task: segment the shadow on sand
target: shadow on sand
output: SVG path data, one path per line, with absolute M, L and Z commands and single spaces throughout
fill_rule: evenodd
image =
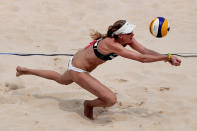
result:
M 84 116 L 83 111 L 84 109 L 83 104 L 84 100 L 80 99 L 73 99 L 65 100 L 52 96 L 34 95 L 33 95 L 35 98 L 40 99 L 51 99 L 57 101 L 60 109 L 67 112 L 74 112 L 81 116 L 82 118 L 87 120 L 95 124 L 107 125 L 108 124 L 112 122 L 119 121 L 125 121 L 129 119 L 142 118 L 156 117 L 160 117 L 162 115 L 158 112 L 154 112 L 145 108 L 141 107 L 130 107 L 122 109 L 116 106 L 114 107 L 108 108 L 104 108 L 100 107 L 94 108 L 94 116 L 95 120 L 90 120 L 86 117 Z

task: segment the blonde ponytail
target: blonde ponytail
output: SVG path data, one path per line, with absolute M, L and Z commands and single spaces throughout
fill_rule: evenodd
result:
M 106 34 L 101 34 L 101 33 L 97 31 L 92 29 L 91 31 L 90 29 L 90 36 L 93 40 L 97 40 L 101 38 L 112 37 L 110 38 L 114 37 L 116 39 L 119 37 L 116 35 L 112 35 L 114 31 L 118 30 L 119 28 L 123 26 L 126 22 L 126 20 L 119 20 L 117 21 L 113 24 L 114 25 L 109 26 Z
M 101 38 L 105 38 L 107 36 L 105 34 L 101 34 L 101 33 L 97 31 L 92 29 L 91 31 L 90 29 L 90 36 L 93 40 L 97 40 Z

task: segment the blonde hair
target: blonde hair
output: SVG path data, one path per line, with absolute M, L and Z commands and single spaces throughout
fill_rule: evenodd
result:
M 112 36 L 113 32 L 117 31 L 117 30 L 123 26 L 126 22 L 126 20 L 120 20 L 116 21 L 112 26 L 111 24 L 108 28 L 108 30 L 106 34 L 102 34 L 99 32 L 95 30 L 91 30 L 90 35 L 90 36 L 93 40 L 97 40 L 101 38 L 112 37 L 110 38 L 114 37 L 116 39 L 119 37 L 116 35 Z

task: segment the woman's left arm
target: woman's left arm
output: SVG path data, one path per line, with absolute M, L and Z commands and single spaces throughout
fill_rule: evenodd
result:
M 133 38 L 131 43 L 128 43 L 129 46 L 137 51 L 142 54 L 156 55 L 161 55 L 161 54 L 155 51 L 149 49 L 145 47 L 136 41 L 135 38 Z
M 128 43 L 129 46 L 137 51 L 142 54 L 147 54 L 157 56 L 163 55 L 155 51 L 148 49 L 136 41 L 134 37 L 131 42 L 132 43 Z M 167 62 L 170 62 L 173 66 L 175 62 L 173 61 L 178 61 L 176 62 L 181 63 L 181 60 L 178 58 L 174 56 L 171 56 L 171 59 Z

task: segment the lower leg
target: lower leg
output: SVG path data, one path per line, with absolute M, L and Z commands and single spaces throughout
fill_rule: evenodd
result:
M 30 69 L 23 67 L 19 67 L 19 65 L 16 69 L 17 71 L 16 76 L 18 77 L 22 75 L 34 75 L 44 78 L 52 80 L 58 80 L 61 76 L 60 74 L 54 71 L 48 70 L 44 70 Z
M 94 95 L 98 97 L 98 99 L 92 100 L 86 100 L 84 103 L 84 115 L 91 119 L 93 119 L 93 107 L 107 107 L 111 106 L 116 103 L 116 96 L 112 91 L 97 80 L 88 73 L 81 73 L 73 71 L 71 71 L 70 74 L 72 78 L 72 80 L 78 84 L 80 86 Z
M 106 107 L 111 106 L 116 103 L 114 102 L 110 104 L 106 102 L 105 102 L 98 98 L 99 99 L 91 100 L 86 100 L 84 103 L 84 115 L 91 119 L 93 119 L 93 107 Z
M 105 102 L 103 101 L 99 98 L 98 98 L 94 100 L 86 100 L 85 102 L 87 106 L 98 107 L 105 107 L 110 106 Z

